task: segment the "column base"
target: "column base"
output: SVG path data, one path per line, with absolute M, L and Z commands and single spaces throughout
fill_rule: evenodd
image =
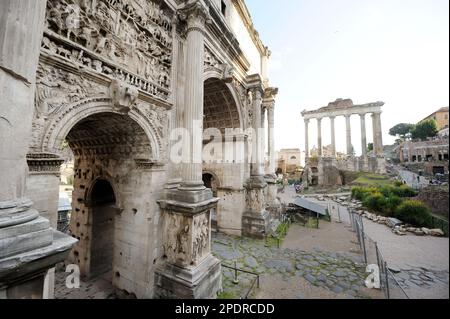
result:
M 191 269 L 183 268 L 167 263 L 158 267 L 155 273 L 155 299 L 216 299 L 218 294 L 222 289 L 221 264 L 219 260 L 210 255 L 196 267 Z
M 276 182 L 277 181 L 276 176 L 272 175 L 267 175 L 266 174 L 265 179 L 268 185 L 267 194 L 267 209 L 269 212 L 271 218 L 274 219 L 280 219 L 281 217 L 282 210 L 282 206 L 280 201 L 277 196 L 278 194 L 278 188 Z
M 265 210 L 260 212 L 245 212 L 243 216 L 242 223 L 242 236 L 255 239 L 264 239 L 268 231 L 269 227 L 270 216 L 268 211 Z
M 44 279 L 48 270 L 66 259 L 70 250 L 77 240 L 71 237 L 53 230 L 53 240 L 51 244 L 47 246 L 0 259 L 0 291 L 3 291 L 3 298 L 10 298 L 39 299 L 43 297 Z
M 250 177 L 250 179 L 245 183 L 246 195 L 246 212 L 244 212 L 242 220 L 242 236 L 257 239 L 264 239 L 267 233 L 270 219 L 269 213 L 266 210 L 267 203 L 266 202 L 265 192 L 268 186 L 264 176 L 255 175 Z

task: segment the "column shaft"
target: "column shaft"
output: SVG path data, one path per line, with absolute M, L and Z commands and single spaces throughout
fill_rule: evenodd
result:
M 362 156 L 365 157 L 367 156 L 367 146 L 366 127 L 366 123 L 365 118 L 366 114 L 360 114 L 361 124 L 361 142 L 362 152 Z
M 254 116 L 253 122 L 254 128 L 254 136 L 252 137 L 253 143 L 252 141 L 253 146 L 252 157 L 252 163 L 251 176 L 263 176 L 262 164 L 263 160 L 262 143 L 262 131 L 261 127 L 262 115 L 261 109 L 262 105 L 262 94 L 260 90 L 257 89 L 253 92 L 254 96 L 253 102 Z
M 4 225 L 16 224 L 37 217 L 37 211 L 26 213 L 24 209 L 16 211 L 24 218 L 12 218 L 12 207 L 24 205 L 24 200 L 28 167 L 26 159 L 32 127 L 32 119 L 34 111 L 34 101 L 36 72 L 40 53 L 40 47 L 44 28 L 46 0 L 1 0 L 0 5 L 0 166 L 1 170 L 0 197 L 0 228 Z M 1 214 L 4 207 L 5 213 Z
M 346 122 L 346 138 L 347 154 L 348 156 L 352 156 L 353 154 L 352 144 L 351 131 L 351 126 L 350 115 L 346 115 L 348 116 L 345 116 Z
M 204 36 L 203 32 L 205 25 L 205 18 L 193 14 L 188 18 L 187 37 L 187 61 L 190 61 L 186 65 L 186 86 L 183 123 L 185 128 L 190 135 L 190 138 L 185 138 L 183 150 L 184 158 L 181 171 L 183 181 L 182 186 L 186 189 L 200 189 L 204 188 L 202 177 L 202 149 L 204 90 L 203 76 L 204 68 Z
M 262 168 L 262 172 L 265 173 L 265 167 L 266 161 L 265 162 L 266 156 L 266 147 L 267 143 L 266 138 L 266 113 L 267 109 L 265 105 L 263 104 L 261 111 L 261 144 L 262 160 L 262 164 L 261 162 Z
M 276 170 L 275 148 L 274 131 L 274 105 L 270 105 L 268 108 L 268 130 L 269 148 L 268 153 L 269 151 L 269 174 L 275 174 Z
M 305 120 L 305 159 L 308 159 L 310 155 L 309 146 L 309 120 Z
M 330 117 L 331 133 L 331 149 L 332 157 L 336 157 L 336 147 L 335 130 L 335 117 Z
M 382 130 L 381 125 L 381 112 L 375 112 L 377 113 L 373 113 L 372 118 L 373 124 L 374 148 L 374 152 L 375 156 L 382 156 L 383 154 Z
M 323 153 L 322 144 L 322 119 L 320 118 L 317 119 L 318 131 L 318 156 L 321 157 L 322 157 Z

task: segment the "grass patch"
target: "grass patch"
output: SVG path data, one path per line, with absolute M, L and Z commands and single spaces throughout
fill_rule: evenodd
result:
M 236 299 L 235 295 L 233 294 L 235 293 L 229 292 L 224 291 L 222 292 L 218 295 L 218 299 L 221 300 L 227 300 Z
M 371 173 L 360 173 L 357 179 L 352 182 L 351 185 L 366 186 L 375 186 L 392 185 L 393 183 L 389 176 Z
M 278 246 L 278 243 L 280 243 L 280 247 L 281 246 L 288 232 L 291 223 L 285 222 L 279 225 L 274 235 L 271 235 L 266 238 L 266 244 L 270 247 L 274 246 Z

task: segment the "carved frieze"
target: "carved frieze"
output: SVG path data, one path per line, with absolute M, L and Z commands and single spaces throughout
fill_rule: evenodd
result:
M 77 102 L 88 97 L 93 96 L 105 95 L 108 93 L 107 88 L 100 85 L 96 85 L 86 80 L 83 76 L 68 72 L 53 66 L 48 65 L 40 62 L 38 67 L 36 83 L 36 93 L 35 97 L 36 117 L 45 119 L 52 115 L 57 114 L 65 105 Z
M 48 0 L 47 11 L 46 30 L 42 45 L 43 51 L 99 73 L 134 86 L 153 96 L 167 100 L 171 83 L 172 47 L 172 13 L 163 7 L 162 1 L 134 0 L 119 1 L 115 0 Z

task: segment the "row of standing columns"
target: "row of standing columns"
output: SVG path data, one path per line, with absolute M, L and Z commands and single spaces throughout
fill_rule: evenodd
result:
M 381 112 L 372 113 L 373 136 L 374 146 L 374 154 L 381 157 L 383 150 L 381 122 Z M 350 120 L 351 115 L 344 115 L 346 126 L 346 150 L 348 156 L 353 156 L 352 135 L 351 121 Z M 366 123 L 366 113 L 359 114 L 361 123 L 361 140 L 362 156 L 367 157 L 367 146 Z M 331 153 L 332 157 L 336 157 L 336 146 L 335 123 L 336 116 L 329 116 L 331 129 Z M 318 157 L 323 157 L 322 127 L 322 119 L 325 117 L 316 117 L 317 122 L 318 134 Z M 306 158 L 310 157 L 309 138 L 309 127 L 310 119 L 305 119 L 305 146 Z

